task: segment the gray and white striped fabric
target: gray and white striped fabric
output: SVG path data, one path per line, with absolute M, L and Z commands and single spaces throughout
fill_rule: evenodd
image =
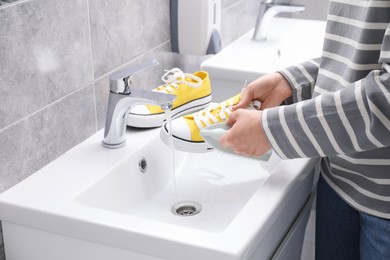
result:
M 275 151 L 283 158 L 322 157 L 322 174 L 327 181 L 343 199 L 356 209 L 375 216 L 390 219 L 390 24 L 390 1 L 344 0 L 336 0 L 330 2 L 323 52 L 321 57 L 280 71 L 293 88 L 292 104 L 264 110 L 262 121 L 267 135 Z

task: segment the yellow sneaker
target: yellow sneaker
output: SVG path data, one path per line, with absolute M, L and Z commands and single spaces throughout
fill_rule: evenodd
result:
M 164 84 L 154 89 L 154 91 L 177 95 L 177 97 L 172 105 L 172 118 L 176 118 L 180 116 L 194 112 L 204 108 L 210 104 L 211 100 L 211 89 L 209 76 L 207 72 L 203 71 L 198 71 L 193 74 L 181 72 L 177 67 L 166 72 L 162 77 Z M 127 122 L 128 126 L 143 128 L 157 127 L 162 126 L 165 120 L 166 120 L 164 111 L 162 110 L 160 106 L 143 104 L 136 106 L 129 111 Z
M 214 124 L 219 123 L 226 122 L 232 111 L 232 107 L 240 101 L 240 94 L 218 104 L 214 103 L 201 111 L 172 120 L 171 125 L 171 130 L 174 149 L 190 152 L 205 152 L 213 150 L 213 147 L 209 146 L 203 139 L 200 133 L 201 129 Z M 168 125 L 166 123 L 161 129 L 160 135 L 163 142 L 168 145 L 169 143 L 169 132 Z M 249 108 L 256 109 L 256 103 L 252 103 Z

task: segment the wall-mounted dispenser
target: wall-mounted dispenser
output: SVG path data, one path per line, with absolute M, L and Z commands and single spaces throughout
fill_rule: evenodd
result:
M 219 32 L 220 26 L 221 4 L 221 0 L 170 0 L 171 41 L 172 51 L 183 54 L 202 55 L 218 53 L 221 49 L 221 40 Z

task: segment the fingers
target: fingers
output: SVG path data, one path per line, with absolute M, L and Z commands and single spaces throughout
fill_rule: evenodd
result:
M 222 147 L 228 148 L 232 147 L 233 141 L 234 141 L 234 137 L 231 137 L 235 135 L 233 134 L 232 136 L 232 131 L 230 130 L 224 134 L 220 137 L 219 142 Z M 233 124 L 233 126 L 232 129 L 234 126 Z
M 229 130 L 228 132 L 224 134 L 220 137 L 219 142 L 221 146 L 226 148 L 230 147 L 230 137 Z
M 221 146 L 230 149 L 234 151 L 234 153 L 246 156 L 257 156 L 258 152 L 250 145 L 248 145 L 248 140 L 242 141 L 242 142 L 237 140 L 237 135 L 240 131 L 241 130 L 235 128 L 236 126 L 237 125 L 233 125 L 232 129 L 220 137 L 219 141 Z M 249 142 L 252 143 L 254 142 Z
M 227 121 L 225 122 L 229 125 L 232 125 L 236 122 L 237 118 L 237 112 L 235 111 L 233 111 L 229 116 Z
M 232 148 L 235 152 L 241 154 L 245 154 L 242 152 L 246 150 L 245 148 L 237 147 L 237 140 L 238 142 L 237 136 L 239 136 L 241 132 L 241 126 L 238 121 L 239 120 L 241 121 L 242 117 L 241 119 L 238 117 L 242 116 L 242 112 L 244 112 L 244 110 L 240 109 L 239 110 L 232 112 L 229 116 L 227 123 L 232 126 L 230 130 L 226 133 L 222 135 L 219 141 L 221 145 L 222 146 L 226 148 Z
M 219 141 L 221 146 L 232 150 L 238 154 L 249 156 L 260 156 L 266 153 L 271 147 L 267 137 L 265 133 L 261 123 L 262 111 L 240 109 L 231 113 L 228 120 L 228 124 L 232 126 L 230 130 L 220 137 Z
M 240 108 L 244 108 L 248 107 L 248 106 L 253 99 L 253 91 L 252 87 L 248 85 L 247 87 L 243 88 L 241 92 L 240 99 L 239 103 L 233 106 L 233 111 L 234 111 Z

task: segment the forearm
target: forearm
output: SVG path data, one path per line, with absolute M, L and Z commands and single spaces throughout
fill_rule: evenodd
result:
M 274 150 L 283 158 L 316 157 L 320 157 L 338 154 L 347 154 L 374 149 L 390 145 L 390 74 L 387 69 L 373 71 L 365 78 L 337 92 L 323 94 L 313 99 L 286 106 L 264 110 L 262 120 L 266 134 Z
M 288 67 L 278 71 L 288 81 L 290 85 L 292 90 L 292 94 L 291 99 L 287 100 L 287 103 L 295 103 L 300 101 L 309 99 L 312 97 L 313 89 L 315 85 L 317 76 L 318 74 L 320 57 L 316 59 L 310 60 L 294 66 Z

